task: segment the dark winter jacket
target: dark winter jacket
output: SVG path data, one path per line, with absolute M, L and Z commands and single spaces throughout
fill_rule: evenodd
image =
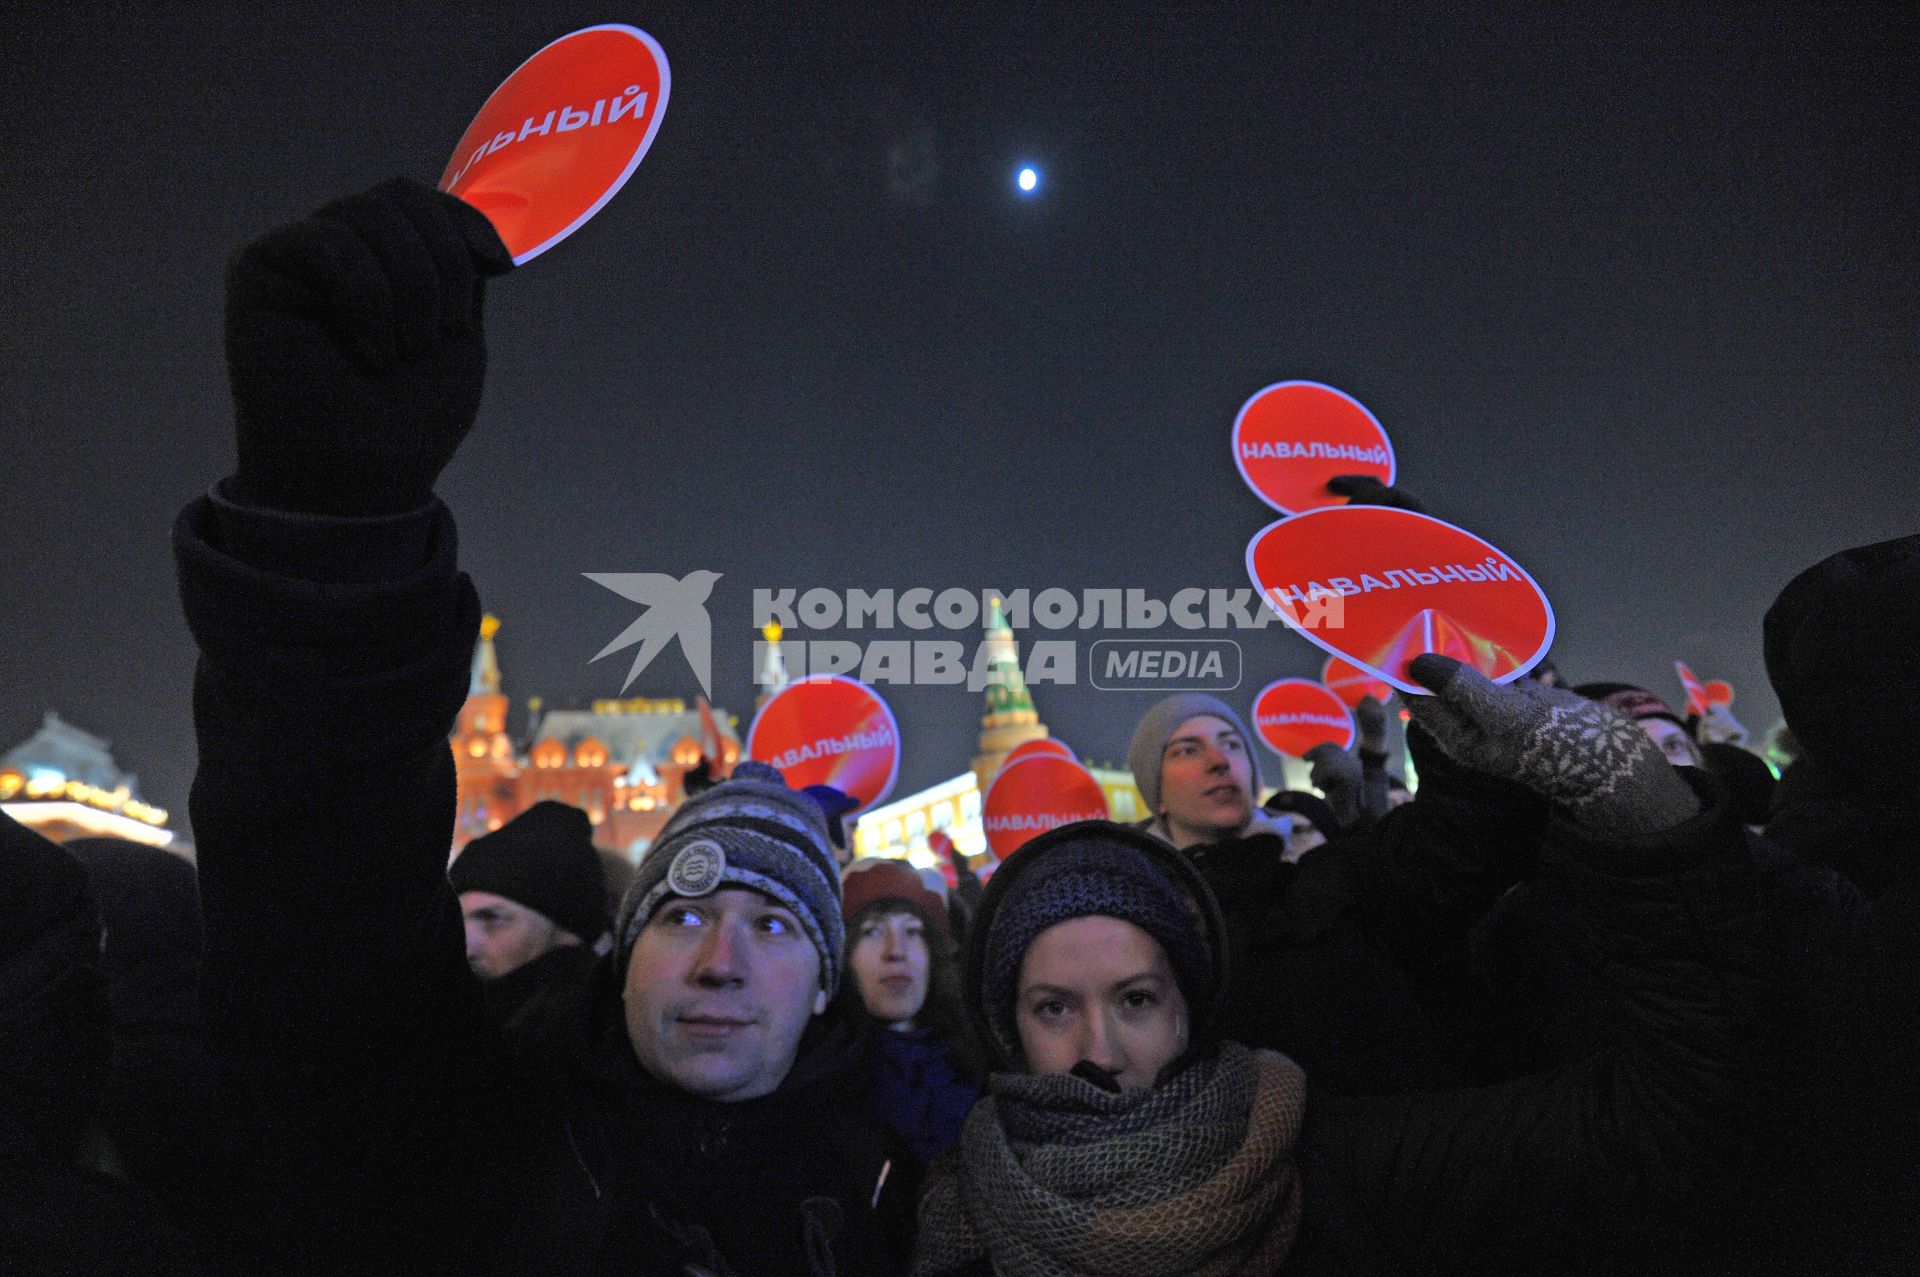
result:
M 1718 1148 L 1744 1061 L 1749 1027 L 1774 978 L 1757 879 L 1737 822 L 1721 794 L 1702 788 L 1707 810 L 1675 830 L 1626 842 L 1605 843 L 1557 821 L 1542 859 L 1542 876 L 1558 884 L 1613 959 L 1607 971 L 1625 1006 L 1619 1032 L 1604 1049 L 1558 1070 L 1493 1086 L 1420 1095 L 1316 1099 L 1309 1074 L 1309 1108 L 1300 1146 L 1307 1212 L 1299 1251 L 1287 1271 L 1627 1271 L 1662 1235 L 1647 1222 L 1665 1218 L 1690 1195 Z
M 99 1117 L 130 1178 L 152 1192 L 174 1218 L 196 1229 L 215 1206 L 204 1198 L 207 1167 L 214 1157 L 214 1065 L 202 1031 L 198 995 L 203 939 L 196 875 L 192 864 L 172 852 L 119 839 L 86 837 L 63 845 L 87 868 L 89 890 L 98 905 L 105 934 L 101 954 L 112 1011 L 113 1062 Z
M 202 1271 L 187 1240 L 142 1188 L 85 1162 L 82 1149 L 99 1141 L 88 1137 L 107 1083 L 110 1051 L 108 984 L 101 969 L 101 929 L 84 870 L 71 854 L 0 813 L 0 1272 L 13 1277 L 74 1277 L 99 1273 L 183 1277 Z
M 1546 803 L 1516 786 L 1463 771 L 1429 748 L 1419 758 L 1423 781 L 1418 799 L 1393 810 L 1377 824 L 1308 851 L 1296 864 L 1282 861 L 1280 838 L 1262 833 L 1184 849 L 1223 908 L 1233 965 L 1221 1036 L 1286 1054 L 1307 1069 L 1317 1095 L 1394 1093 L 1459 1084 L 1467 1078 L 1467 1046 L 1458 1037 L 1466 991 L 1466 938 L 1475 919 L 1532 865 L 1548 821 Z
M 200 766 L 191 797 L 207 930 L 204 1002 L 227 1102 L 245 1116 L 247 1137 L 234 1151 L 222 1256 L 234 1271 L 688 1273 L 862 1274 L 903 1268 L 912 1207 L 911 1157 L 862 1101 L 862 1060 L 833 1025 L 815 1023 L 781 1088 L 741 1105 L 702 1101 L 657 1085 L 639 1068 L 621 1030 L 618 974 L 607 969 L 573 1025 L 549 1025 L 525 1053 L 509 1050 L 464 959 L 461 914 L 445 875 L 456 791 L 448 735 L 464 698 L 480 610 L 471 584 L 455 567 L 455 526 L 439 502 L 404 515 L 360 520 L 285 515 L 239 507 L 218 491 L 185 510 L 174 533 L 184 609 L 201 651 L 194 692 Z

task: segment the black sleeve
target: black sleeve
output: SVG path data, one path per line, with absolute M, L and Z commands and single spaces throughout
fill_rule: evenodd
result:
M 1410 974 L 1438 968 L 1456 972 L 1464 961 L 1467 932 L 1503 892 L 1532 871 L 1548 826 L 1550 804 L 1521 785 L 1470 771 L 1451 762 L 1417 728 L 1408 734 L 1421 782 L 1416 798 L 1390 811 L 1374 828 L 1342 841 L 1340 849 L 1354 884 L 1356 902 L 1371 937 L 1391 951 Z
M 449 1222 L 477 1152 L 461 1143 L 503 1078 L 501 1055 L 466 967 L 459 907 L 445 879 L 456 793 L 448 733 L 465 696 L 479 607 L 470 581 L 456 570 L 453 520 L 438 502 L 398 517 L 346 519 L 292 515 L 244 507 L 218 489 L 185 509 L 173 534 L 184 612 L 200 651 L 193 696 L 199 765 L 190 800 L 206 928 L 202 1002 L 233 1122 L 231 1263 L 342 1265 L 350 1252 L 395 1269 L 446 1260 L 447 1237 L 421 1219 Z
M 1302 1142 L 1307 1205 L 1316 1235 L 1336 1248 L 1402 1258 L 1420 1271 L 1505 1260 L 1549 1268 L 1553 1260 L 1621 1254 L 1626 1239 L 1660 1208 L 1681 1198 L 1696 1179 L 1736 1090 L 1742 1033 L 1773 980 L 1758 881 L 1731 810 L 1707 792 L 1708 811 L 1662 835 L 1605 846 L 1564 825 L 1554 828 L 1544 870 L 1564 879 L 1606 950 L 1606 969 L 1626 1005 L 1625 1030 L 1610 1048 L 1563 1070 L 1492 1087 L 1421 1096 L 1337 1100 L 1312 1105 Z

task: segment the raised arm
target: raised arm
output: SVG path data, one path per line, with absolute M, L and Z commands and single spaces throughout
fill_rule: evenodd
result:
M 1572 1258 L 1620 1257 L 1651 1212 L 1682 1198 L 1709 1155 L 1714 1132 L 1735 1092 L 1742 1032 L 1769 982 L 1756 878 L 1736 821 L 1706 781 L 1696 788 L 1665 762 L 1633 725 L 1577 697 L 1536 687 L 1496 688 L 1472 671 L 1423 657 L 1422 679 L 1441 692 L 1429 713 L 1442 744 L 1483 771 L 1507 773 L 1556 803 L 1543 870 L 1563 878 L 1608 954 L 1607 976 L 1623 996 L 1624 1026 L 1618 1041 L 1593 1057 L 1556 1072 L 1493 1087 L 1431 1095 L 1336 1101 L 1314 1107 L 1303 1151 L 1315 1239 L 1361 1263 L 1411 1255 L 1435 1269 L 1519 1262 L 1545 1268 Z
M 347 1237 L 365 1254 L 408 1255 L 407 1214 L 445 1171 L 445 1133 L 485 1079 L 486 1036 L 475 985 L 464 967 L 459 911 L 445 880 L 456 793 L 447 735 L 464 697 L 479 608 L 471 583 L 456 569 L 454 525 L 431 487 L 475 419 L 485 362 L 481 323 L 483 280 L 511 265 L 485 218 L 461 202 L 410 182 L 394 182 L 329 205 L 244 247 L 228 271 L 226 338 L 237 425 L 238 471 L 182 513 L 174 531 L 183 607 L 200 652 L 193 697 L 200 766 L 190 799 L 208 936 L 202 998 L 237 1125 L 233 1157 L 237 1263 L 270 1253 L 314 1262 Z

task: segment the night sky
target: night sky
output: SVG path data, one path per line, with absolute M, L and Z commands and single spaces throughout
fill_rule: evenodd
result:
M 555 36 L 595 22 L 630 21 L 659 39 L 673 66 L 670 106 L 651 153 L 622 193 L 586 228 L 490 291 L 491 375 L 478 427 L 439 487 L 461 522 L 463 562 L 496 614 L 507 692 L 559 708 L 619 694 L 628 656 L 588 661 L 636 612 L 580 573 L 714 570 L 715 703 L 750 714 L 753 588 L 1243 588 L 1245 541 L 1273 517 L 1236 476 L 1226 439 L 1239 404 L 1269 381 L 1312 377 L 1357 395 L 1392 433 L 1404 487 L 1527 565 L 1559 612 L 1555 662 L 1575 680 L 1634 680 L 1677 699 L 1674 658 L 1737 687 L 1735 711 L 1758 736 L 1778 718 L 1760 663 L 1760 617 L 1790 575 L 1834 550 L 1915 531 L 1920 166 L 1914 153 L 1920 12 L 1913 4 L 1491 6 L 1156 4 L 750 6 L 679 2 L 587 7 L 542 2 L 450 5 L 17 5 L 7 20 L 0 364 L 0 750 L 31 735 L 46 708 L 112 740 L 117 759 L 182 826 L 195 755 L 188 710 L 193 652 L 175 598 L 167 534 L 174 512 L 232 464 L 219 328 L 220 269 L 241 239 L 395 173 L 435 180 L 478 104 L 521 61 Z M 982 700 L 962 688 L 887 688 L 906 746 L 899 795 L 955 773 L 972 758 Z M 1086 758 L 1118 761 L 1147 695 L 1094 691 L 1037 687 L 1041 716 Z M 1320 653 L 1277 627 L 1247 637 L 1243 706 L 1268 679 L 1318 672 Z M 630 693 L 693 698 L 698 685 L 677 650 L 654 663 Z M 1044 174 L 1031 200 L 1013 187 L 1022 163 Z

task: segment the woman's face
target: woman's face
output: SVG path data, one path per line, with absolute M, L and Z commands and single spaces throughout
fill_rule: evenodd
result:
M 928 995 L 931 957 L 922 919 L 910 910 L 867 915 L 860 923 L 853 944 L 850 961 L 864 1004 L 871 1015 L 897 1029 L 911 1029 Z
M 1085 1060 L 1114 1076 L 1124 1090 L 1152 1087 L 1161 1070 L 1184 1052 L 1188 1044 L 1188 1009 L 1162 945 L 1135 924 L 1100 914 L 1062 921 L 1039 934 L 1024 956 L 1017 987 L 1015 1024 L 1029 1071 L 1040 1074 L 1065 1074 Z

